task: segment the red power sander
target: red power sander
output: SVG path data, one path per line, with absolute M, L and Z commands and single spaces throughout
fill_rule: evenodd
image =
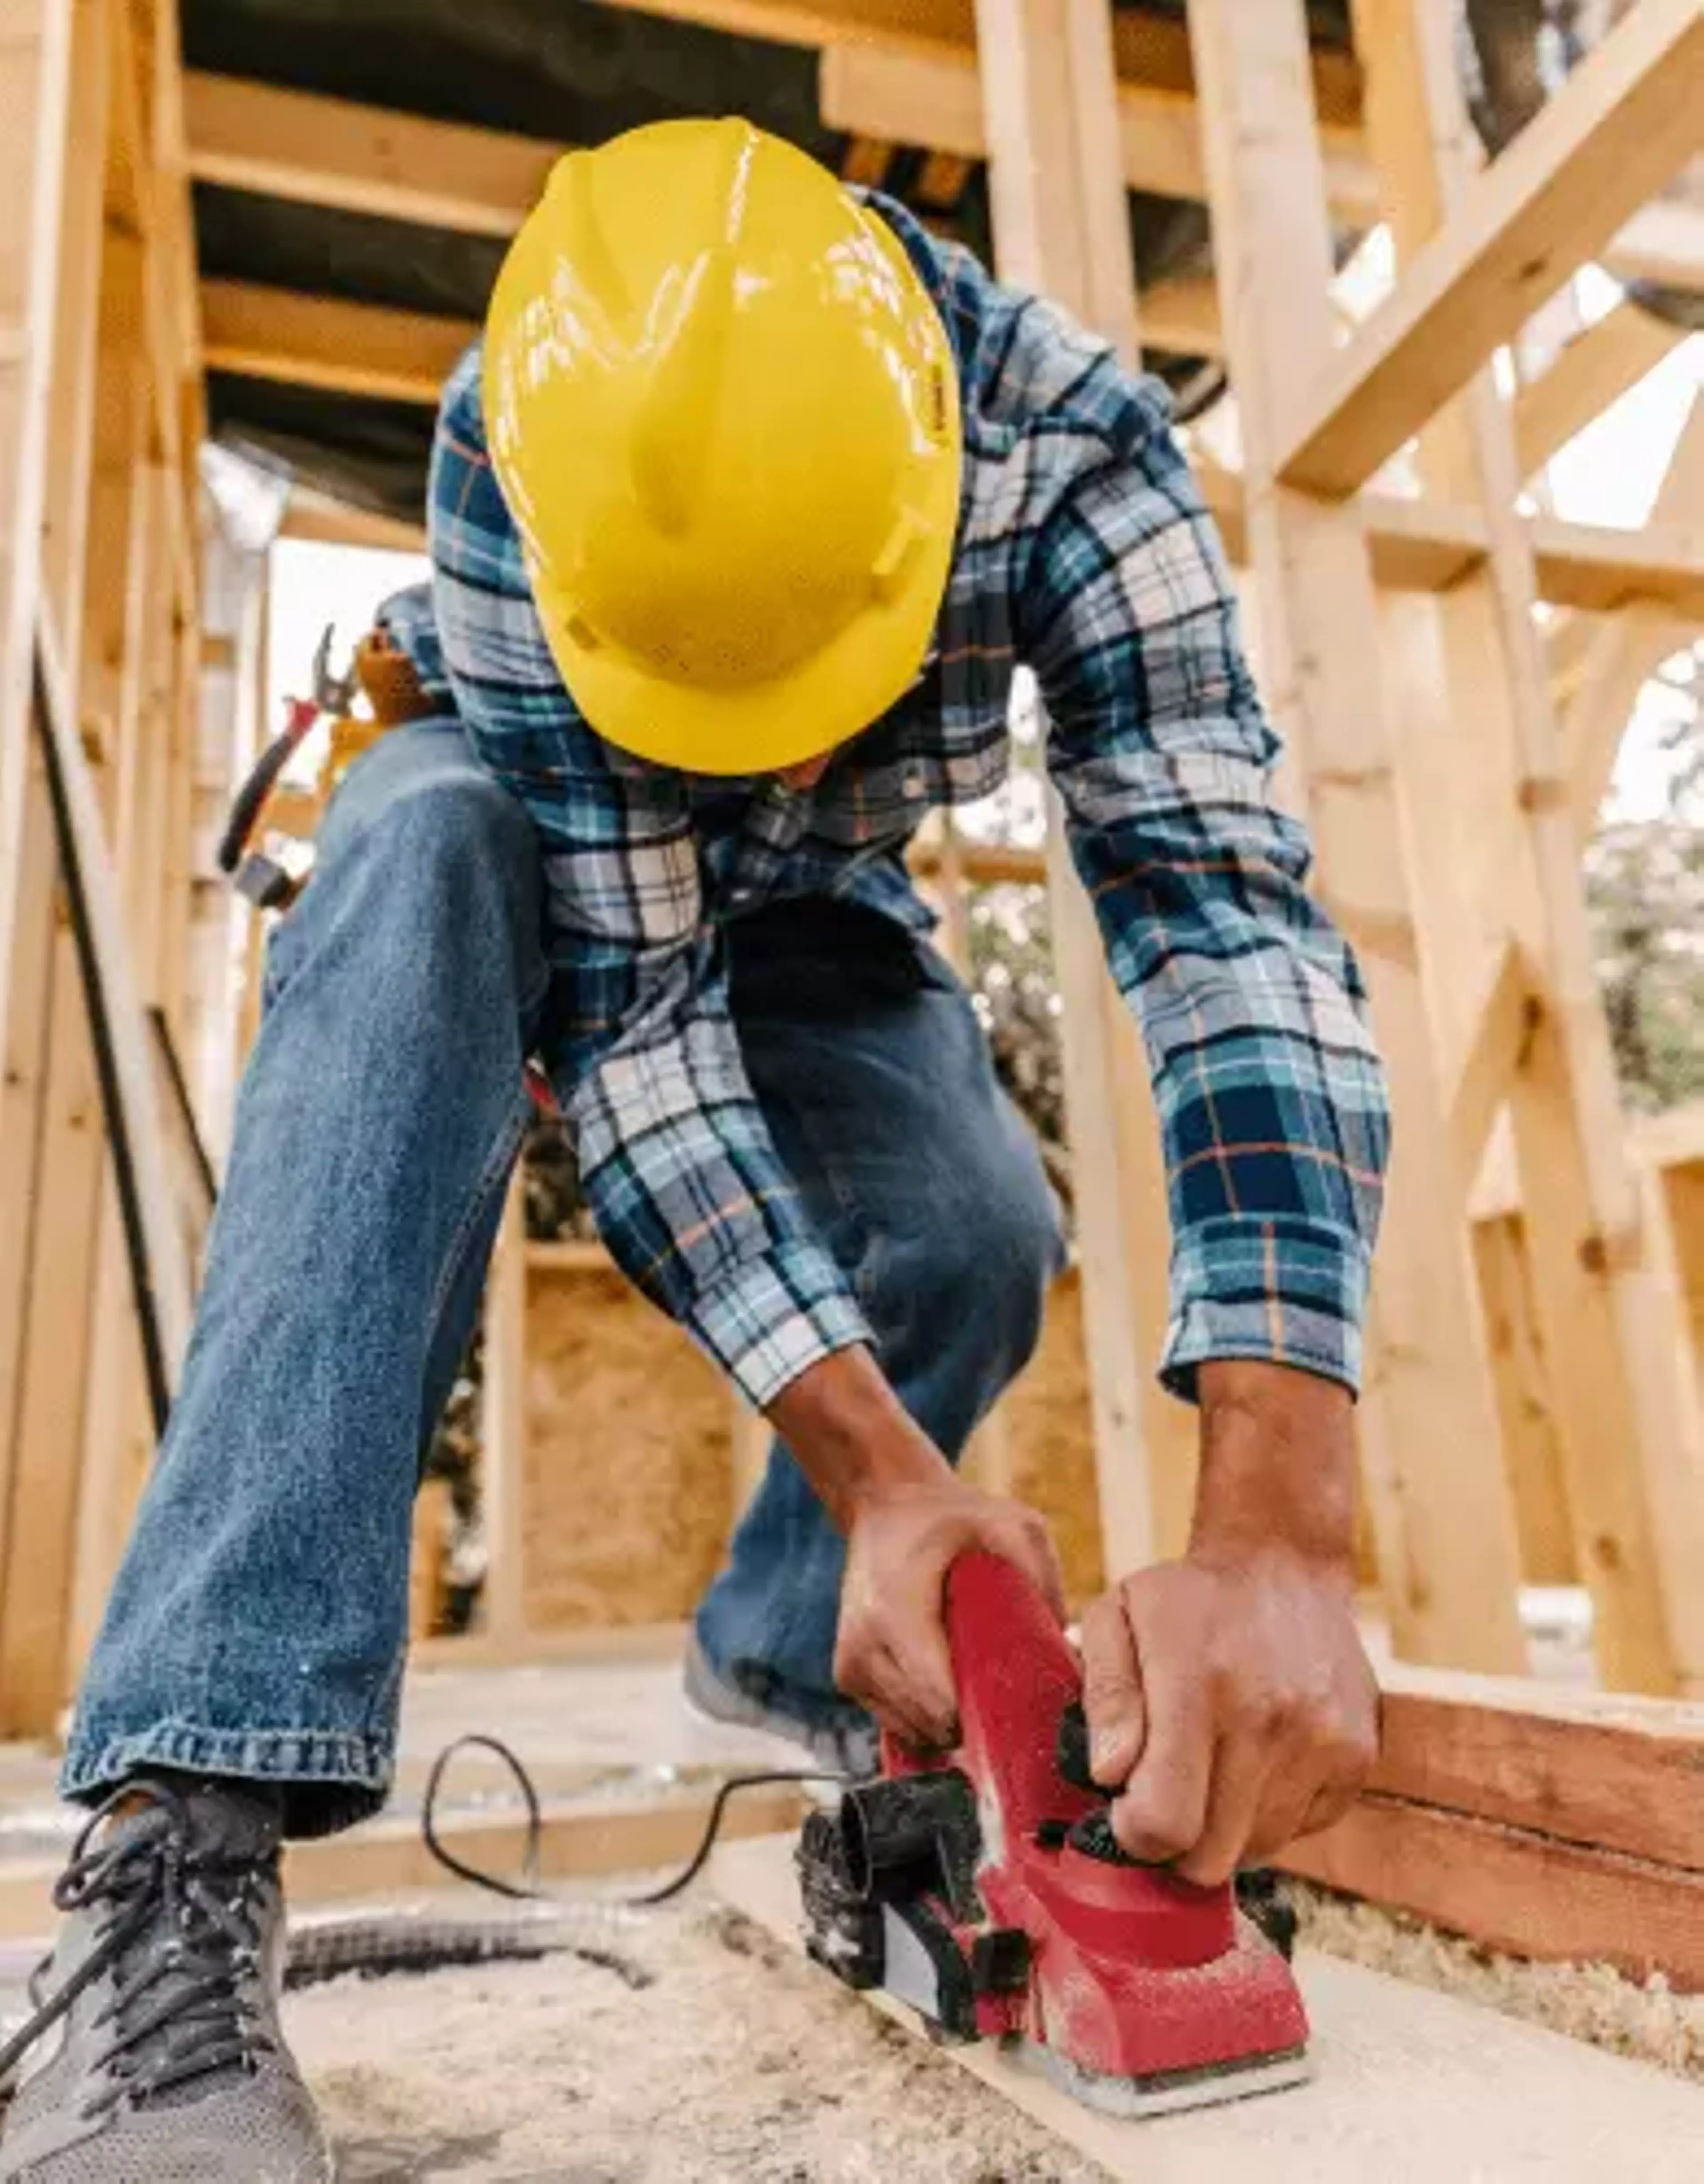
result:
M 939 2038 L 1007 2042 L 1088 2106 L 1129 2117 L 1234 2099 L 1305 2080 L 1308 2020 L 1289 1966 L 1283 1907 L 1274 1904 L 1260 1925 L 1241 1908 L 1232 1886 L 1204 1890 L 1127 1857 L 1112 1835 L 1107 1797 L 1090 1776 L 1080 1665 L 1038 1592 L 1014 1566 L 980 1552 L 959 1558 L 948 1576 L 947 1618 L 963 1731 L 958 1751 L 938 1759 L 916 1759 L 885 1739 L 882 1776 L 846 1791 L 837 1810 L 808 1817 L 798 1853 L 810 1955 L 855 1989 L 878 1987 L 918 2009 Z

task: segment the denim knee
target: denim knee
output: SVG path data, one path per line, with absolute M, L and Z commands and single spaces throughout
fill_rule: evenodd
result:
M 526 812 L 508 792 L 475 766 L 458 735 L 405 730 L 385 740 L 360 762 L 332 803 L 320 836 L 314 874 L 301 903 L 279 927 L 270 954 L 269 987 L 275 994 L 310 957 L 338 953 L 340 938 L 356 947 L 370 976 L 376 1005 L 425 978 L 437 983 L 449 961 L 483 969 L 475 988 L 496 977 L 524 1008 L 535 1007 L 546 977 L 541 948 L 542 862 L 537 837 Z M 456 988 L 465 1001 L 473 999 L 463 974 Z
M 952 1195 L 935 1194 L 924 1274 L 936 1317 L 951 1329 L 962 1329 L 964 1339 L 998 1349 L 1005 1374 L 1014 1374 L 1031 1357 L 1039 1340 L 1047 1293 L 1065 1260 L 1058 1205 L 1032 1143 L 1015 1125 L 1002 1157 L 968 1161 L 960 1169 Z

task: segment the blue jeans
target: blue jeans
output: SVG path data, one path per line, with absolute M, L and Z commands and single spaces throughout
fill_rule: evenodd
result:
M 390 734 L 353 771 L 322 826 L 315 879 L 271 943 L 265 1015 L 243 1085 L 198 1318 L 177 1399 L 81 1690 L 60 1786 L 86 1802 L 148 1764 L 277 1782 L 290 1834 L 324 1834 L 377 1810 L 390 1784 L 406 1629 L 411 1507 L 425 1449 L 470 1334 L 509 1175 L 528 1122 L 522 1058 L 549 1019 L 539 850 L 522 809 L 473 764 L 456 729 L 431 723 Z M 966 995 L 932 950 L 883 918 L 845 905 L 810 902 L 779 906 L 735 927 L 729 939 L 736 1015 L 751 1080 L 813 1216 L 865 1305 L 886 1371 L 913 1413 L 953 1455 L 1032 1350 L 1059 1245 L 1052 1199 L 1025 1129 L 999 1090 Z M 697 1618 L 701 1643 L 718 1669 L 809 1723 L 841 1711 L 831 1669 L 842 1550 L 792 1461 L 779 1446 Z

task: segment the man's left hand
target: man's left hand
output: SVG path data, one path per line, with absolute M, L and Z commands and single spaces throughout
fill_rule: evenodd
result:
M 1278 1367 L 1239 1363 L 1202 1368 L 1203 1468 L 1194 1534 L 1185 1557 L 1128 1577 L 1093 1603 L 1082 1621 L 1085 1693 L 1095 1778 L 1119 1791 L 1111 1812 L 1115 1832 L 1125 1850 L 1205 1886 L 1224 1882 L 1239 1866 L 1262 1862 L 1298 1835 L 1329 1825 L 1353 1800 L 1377 1752 L 1377 1694 L 1354 1620 L 1353 1451 L 1349 1396 L 1341 1388 Z

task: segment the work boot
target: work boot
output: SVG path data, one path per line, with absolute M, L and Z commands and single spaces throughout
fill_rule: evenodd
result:
M 124 1787 L 89 1821 L 53 1893 L 66 1918 L 55 1951 L 31 1982 L 36 2014 L 0 2054 L 0 2082 L 27 2056 L 0 2138 L 0 2178 L 7 2184 L 327 2184 L 333 2165 L 313 2103 L 281 2036 L 278 2010 L 285 1947 L 277 1808 L 239 1786 L 142 1780 Z
M 771 1680 L 754 1669 L 740 1679 L 722 1674 L 710 1660 L 695 1631 L 689 1630 L 683 1669 L 683 1693 L 689 1711 L 710 1720 L 759 1730 L 791 1743 L 828 1774 L 862 1779 L 880 1771 L 878 1732 L 868 1714 L 844 1705 L 833 1718 L 808 1720 L 789 1708 Z

